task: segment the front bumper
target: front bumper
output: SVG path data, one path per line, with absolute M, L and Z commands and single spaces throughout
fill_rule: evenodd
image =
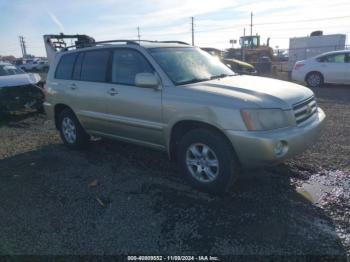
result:
M 54 109 L 51 103 L 50 103 L 46 101 L 43 104 L 44 109 L 47 119 L 52 120 L 54 119 Z
M 254 167 L 264 165 L 270 165 L 278 163 L 297 154 L 302 152 L 319 137 L 322 128 L 324 124 L 325 114 L 321 108 L 318 108 L 317 114 L 315 114 L 301 125 L 291 128 L 287 128 L 270 131 L 258 131 L 254 132 L 250 131 L 239 131 L 227 130 L 227 134 L 234 147 L 234 148 L 243 167 Z M 282 154 L 276 154 L 275 147 L 281 140 L 286 147 Z

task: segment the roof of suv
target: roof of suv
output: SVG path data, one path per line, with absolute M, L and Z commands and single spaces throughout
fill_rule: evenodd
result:
M 181 47 L 186 48 L 194 46 L 192 46 L 184 42 L 178 41 L 156 41 L 140 40 L 142 41 L 134 40 L 112 40 L 108 41 L 105 41 L 97 42 L 93 45 L 84 47 L 76 48 L 76 46 L 67 47 L 66 49 L 62 49 L 61 52 L 66 53 L 64 52 L 77 51 L 83 51 L 96 48 L 111 47 L 116 47 L 123 46 L 121 47 L 130 46 L 140 46 L 144 48 L 160 48 Z
M 140 42 L 140 46 L 147 48 L 151 48 L 168 47 L 194 47 L 190 45 L 185 43 L 175 42 L 168 43 L 162 42 Z

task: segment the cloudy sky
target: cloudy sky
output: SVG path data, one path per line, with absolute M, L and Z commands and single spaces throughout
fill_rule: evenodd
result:
M 117 39 L 137 39 L 137 27 L 140 27 L 141 38 L 152 40 L 179 40 L 191 42 L 191 33 L 190 16 L 195 17 L 195 44 L 199 46 L 208 46 L 220 48 L 229 48 L 229 39 L 238 39 L 243 33 L 244 27 L 249 34 L 250 12 L 254 12 L 253 29 L 253 34 L 259 33 L 262 37 L 262 41 L 266 42 L 267 37 L 271 38 L 270 44 L 274 47 L 288 48 L 290 37 L 306 36 L 313 30 L 323 30 L 325 34 L 340 33 L 346 34 L 350 44 L 350 0 L 344 0 L 260 0 L 144 0 L 135 1 L 125 0 L 10 0 L 0 0 L 0 31 L 1 35 L 0 48 L 0 55 L 21 55 L 18 36 L 23 35 L 27 43 L 27 52 L 39 56 L 46 55 L 41 35 L 63 32 L 67 34 L 88 34 L 98 40 Z

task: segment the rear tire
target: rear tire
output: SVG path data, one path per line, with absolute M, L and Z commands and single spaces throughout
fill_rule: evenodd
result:
M 184 174 L 191 185 L 201 191 L 214 194 L 221 194 L 227 191 L 231 187 L 238 177 L 240 170 L 237 158 L 232 148 L 227 139 L 217 132 L 202 128 L 190 131 L 182 137 L 177 149 L 177 160 L 183 174 Z
M 318 87 L 322 87 L 324 83 L 324 79 L 321 73 L 316 72 L 312 72 L 308 74 L 306 78 L 306 82 L 308 86 L 314 88 Z
M 81 149 L 85 148 L 88 144 L 89 138 L 89 136 L 85 131 L 79 122 L 72 110 L 68 109 L 64 109 L 59 115 L 59 129 L 61 138 L 65 145 L 71 149 Z

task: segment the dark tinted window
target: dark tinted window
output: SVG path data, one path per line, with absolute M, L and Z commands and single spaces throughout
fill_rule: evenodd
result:
M 71 78 L 73 67 L 77 53 L 73 53 L 71 54 L 67 54 L 62 56 L 60 61 L 56 70 L 55 77 L 59 79 L 67 79 L 67 80 L 71 79 Z
M 109 55 L 109 51 L 107 50 L 100 50 L 98 51 L 93 51 L 85 52 L 81 72 L 81 80 L 83 81 L 87 81 L 102 82 L 106 81 L 107 72 Z
M 84 53 L 80 53 L 77 59 L 76 58 L 75 66 L 74 66 L 72 79 L 76 80 L 80 80 L 81 69 L 84 55 Z
M 119 50 L 114 50 L 113 54 L 112 69 L 112 79 L 111 77 L 112 82 L 121 84 L 130 85 L 135 85 L 135 78 L 136 74 L 141 73 L 153 73 L 153 69 L 143 55 L 138 52 L 134 50 L 128 49 L 121 49 Z

